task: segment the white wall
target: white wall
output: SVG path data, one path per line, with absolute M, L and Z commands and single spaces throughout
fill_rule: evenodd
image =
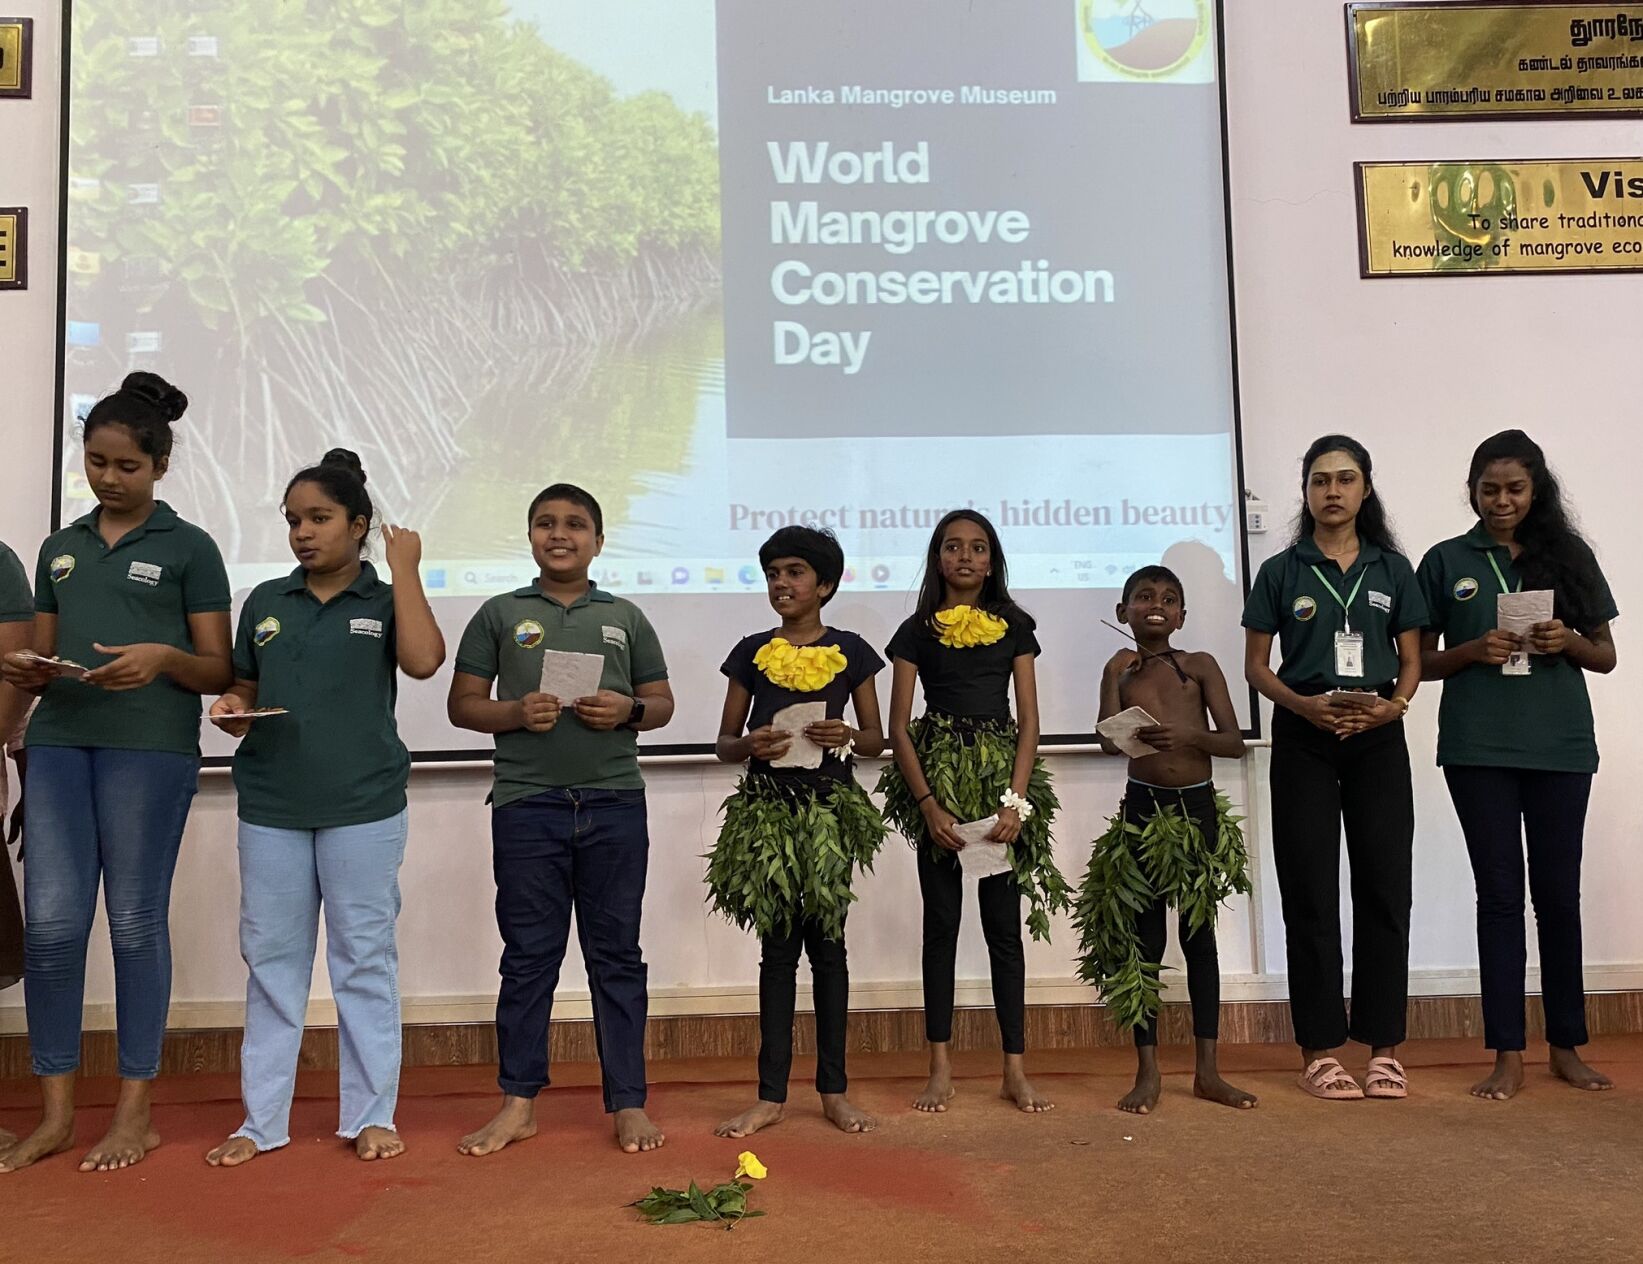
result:
M 1294 507 L 1300 452 L 1318 432 L 1342 429 L 1366 441 L 1377 459 L 1380 486 L 1412 553 L 1469 525 L 1461 489 L 1470 448 L 1492 430 L 1519 424 L 1542 439 L 1576 499 L 1624 610 L 1643 582 L 1643 561 L 1622 548 L 1630 497 L 1610 483 L 1637 447 L 1619 367 L 1635 358 L 1638 280 L 1624 277 L 1360 281 L 1349 164 L 1355 159 L 1578 156 L 1638 151 L 1635 124 L 1568 123 L 1351 126 L 1347 118 L 1341 6 L 1316 0 L 1238 0 L 1227 27 L 1234 228 L 1247 482 L 1284 516 Z M 33 208 L 32 290 L 0 294 L 0 346 L 8 376 L 0 402 L 0 535 L 29 561 L 49 526 L 55 329 L 59 7 L 41 0 L 19 0 L 10 11 L 36 17 L 35 99 L 0 103 L 7 144 L 0 202 Z M 402 985 L 408 1022 L 488 1019 L 499 943 L 492 918 L 484 771 L 419 767 L 412 775 L 412 840 L 403 876 Z M 703 915 L 700 859 L 733 774 L 709 764 L 651 765 L 652 864 L 644 934 L 656 1013 L 756 1010 L 757 948 L 749 938 Z M 1641 812 L 1623 788 L 1643 741 L 1625 719 L 1643 700 L 1630 665 L 1592 683 L 1605 766 L 1594 793 L 1587 847 L 1586 944 L 1590 987 L 1643 987 L 1643 853 L 1634 845 Z M 173 903 L 175 1025 L 234 1023 L 244 979 L 235 940 L 237 898 L 232 787 L 221 773 L 205 775 L 188 830 Z M 1410 722 L 1418 811 L 1413 964 L 1418 992 L 1476 991 L 1470 874 L 1441 778 L 1431 764 L 1437 689 L 1419 697 Z M 850 921 L 855 1000 L 862 1006 L 918 1005 L 918 901 L 909 852 L 892 840 Z M 1254 909 L 1241 905 L 1223 918 L 1221 940 L 1228 999 L 1283 995 L 1282 934 L 1264 824 L 1265 758 L 1218 767 L 1218 781 L 1251 815 L 1250 842 L 1262 865 Z M 1088 841 L 1117 800 L 1122 763 L 1080 754 L 1051 759 L 1064 804 L 1059 859 L 1070 878 L 1081 872 Z M 1032 1001 L 1089 999 L 1073 979 L 1065 927 L 1053 948 L 1029 948 Z M 961 1003 L 986 1003 L 985 954 L 973 923 L 960 949 Z M 110 1024 L 113 980 L 100 930 L 88 987 L 88 1022 Z M 559 1015 L 585 1015 L 584 981 L 572 947 Z M 0 1031 L 22 1030 L 20 989 L 0 995 Z M 1282 544 L 1277 532 L 1253 540 L 1254 563 Z M 1618 632 L 1623 665 L 1632 653 L 1624 621 Z

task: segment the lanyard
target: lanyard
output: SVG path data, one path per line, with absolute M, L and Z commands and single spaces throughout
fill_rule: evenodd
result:
M 1315 563 L 1311 568 L 1315 575 L 1345 612 L 1344 631 L 1350 635 L 1350 606 L 1357 596 L 1367 572 L 1367 567 L 1360 571 L 1359 577 L 1350 594 L 1343 600 L 1338 591 Z
M 1502 593 L 1522 592 L 1522 579 L 1519 578 L 1516 589 L 1510 588 L 1491 549 L 1487 554 L 1491 565 L 1494 570 Z

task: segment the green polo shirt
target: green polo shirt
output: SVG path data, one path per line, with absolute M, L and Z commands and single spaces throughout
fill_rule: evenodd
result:
M 250 824 L 289 829 L 334 828 L 382 820 L 404 811 L 410 759 L 396 726 L 397 662 L 392 589 L 367 561 L 354 582 L 322 605 L 307 587 L 305 572 L 299 566 L 289 576 L 257 585 L 242 607 L 234 647 L 235 676 L 257 683 L 256 706 L 285 707 L 291 714 L 254 720 L 234 757 L 239 817 Z
M 1599 767 L 1593 717 L 1584 671 L 1564 655 L 1531 655 L 1528 676 L 1504 676 L 1499 666 L 1472 664 L 1442 682 L 1437 759 L 1439 765 L 1474 765 L 1590 773 Z M 1491 554 L 1512 591 L 1522 582 L 1507 547 L 1495 543 L 1480 520 L 1471 531 L 1431 547 L 1417 572 L 1431 613 L 1428 628 L 1439 633 L 1445 648 L 1454 648 L 1482 636 L 1497 626 L 1496 598 L 1502 587 L 1490 562 Z M 1619 612 L 1595 558 L 1590 559 L 1599 598 L 1598 622 L 1614 619 Z
M 513 701 L 539 689 L 544 649 L 600 655 L 606 660 L 599 687 L 632 697 L 638 685 L 668 679 L 660 642 L 641 609 L 590 584 L 588 592 L 567 606 L 542 594 L 535 584 L 489 599 L 471 619 L 461 639 L 454 669 L 497 683 L 496 698 Z M 584 727 L 567 705 L 553 729 L 544 734 L 519 729 L 495 736 L 493 803 L 497 807 L 554 788 L 642 788 L 635 733 L 625 729 L 601 732 Z
M 1378 688 L 1397 679 L 1399 668 L 1396 640 L 1398 633 L 1422 628 L 1427 620 L 1426 604 L 1407 558 L 1365 542 L 1352 566 L 1343 575 L 1337 563 L 1326 559 L 1313 541 L 1307 538 L 1265 561 L 1256 575 L 1241 621 L 1246 629 L 1278 635 L 1282 659 L 1276 675 L 1291 689 L 1306 696 L 1337 688 Z M 1315 565 L 1344 602 L 1358 588 L 1350 609 L 1351 630 L 1364 636 L 1364 676 L 1343 678 L 1335 673 L 1335 635 L 1346 628 L 1346 612 L 1313 570 Z
M 58 616 L 56 653 L 92 668 L 111 660 L 92 648 L 94 641 L 107 645 L 158 643 L 193 652 L 188 616 L 230 609 L 229 581 L 217 546 L 205 531 L 183 520 L 162 500 L 147 520 L 108 548 L 98 532 L 100 506 L 49 537 L 41 548 L 35 582 L 35 610 Z M 164 675 L 136 690 L 112 692 L 68 678 L 58 678 L 46 689 L 29 725 L 30 746 L 67 746 L 166 751 L 197 755 L 201 699 Z
M 0 623 L 32 621 L 34 613 L 34 603 L 26 571 L 14 551 L 0 541 Z

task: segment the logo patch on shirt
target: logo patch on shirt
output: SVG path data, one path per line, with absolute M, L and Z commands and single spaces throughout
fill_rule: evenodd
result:
M 526 618 L 515 625 L 513 631 L 513 638 L 516 645 L 525 650 L 533 649 L 541 645 L 546 635 L 540 622 Z
M 1315 615 L 1317 611 L 1317 603 L 1312 597 L 1304 595 L 1296 598 L 1292 605 L 1292 616 L 1299 621 L 1310 621 Z
M 144 584 L 157 588 L 163 571 L 161 565 L 133 560 L 128 567 L 127 579 Z
M 281 625 L 277 618 L 270 616 L 257 623 L 253 631 L 253 644 L 257 647 L 265 647 L 281 630 Z
M 382 620 L 371 618 L 352 618 L 349 625 L 351 634 L 371 636 L 380 639 L 384 636 L 384 626 Z
M 1370 606 L 1383 612 L 1390 613 L 1392 606 L 1391 595 L 1369 589 L 1367 596 Z
M 76 559 L 73 555 L 65 554 L 51 559 L 48 567 L 48 571 L 51 581 L 55 584 L 67 579 L 74 571 L 76 564 Z
M 618 626 L 602 625 L 601 629 L 603 642 L 615 646 L 625 648 L 627 644 L 627 635 L 624 629 Z
M 1452 591 L 1454 598 L 1458 601 L 1467 601 L 1475 597 L 1479 590 L 1480 585 L 1477 579 L 1470 577 L 1465 577 L 1458 580 L 1454 585 Z

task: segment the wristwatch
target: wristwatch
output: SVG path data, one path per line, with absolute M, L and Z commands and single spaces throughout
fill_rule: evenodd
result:
M 631 699 L 632 707 L 629 715 L 620 727 L 628 730 L 637 731 L 644 718 L 646 707 L 645 700 L 636 696 Z

